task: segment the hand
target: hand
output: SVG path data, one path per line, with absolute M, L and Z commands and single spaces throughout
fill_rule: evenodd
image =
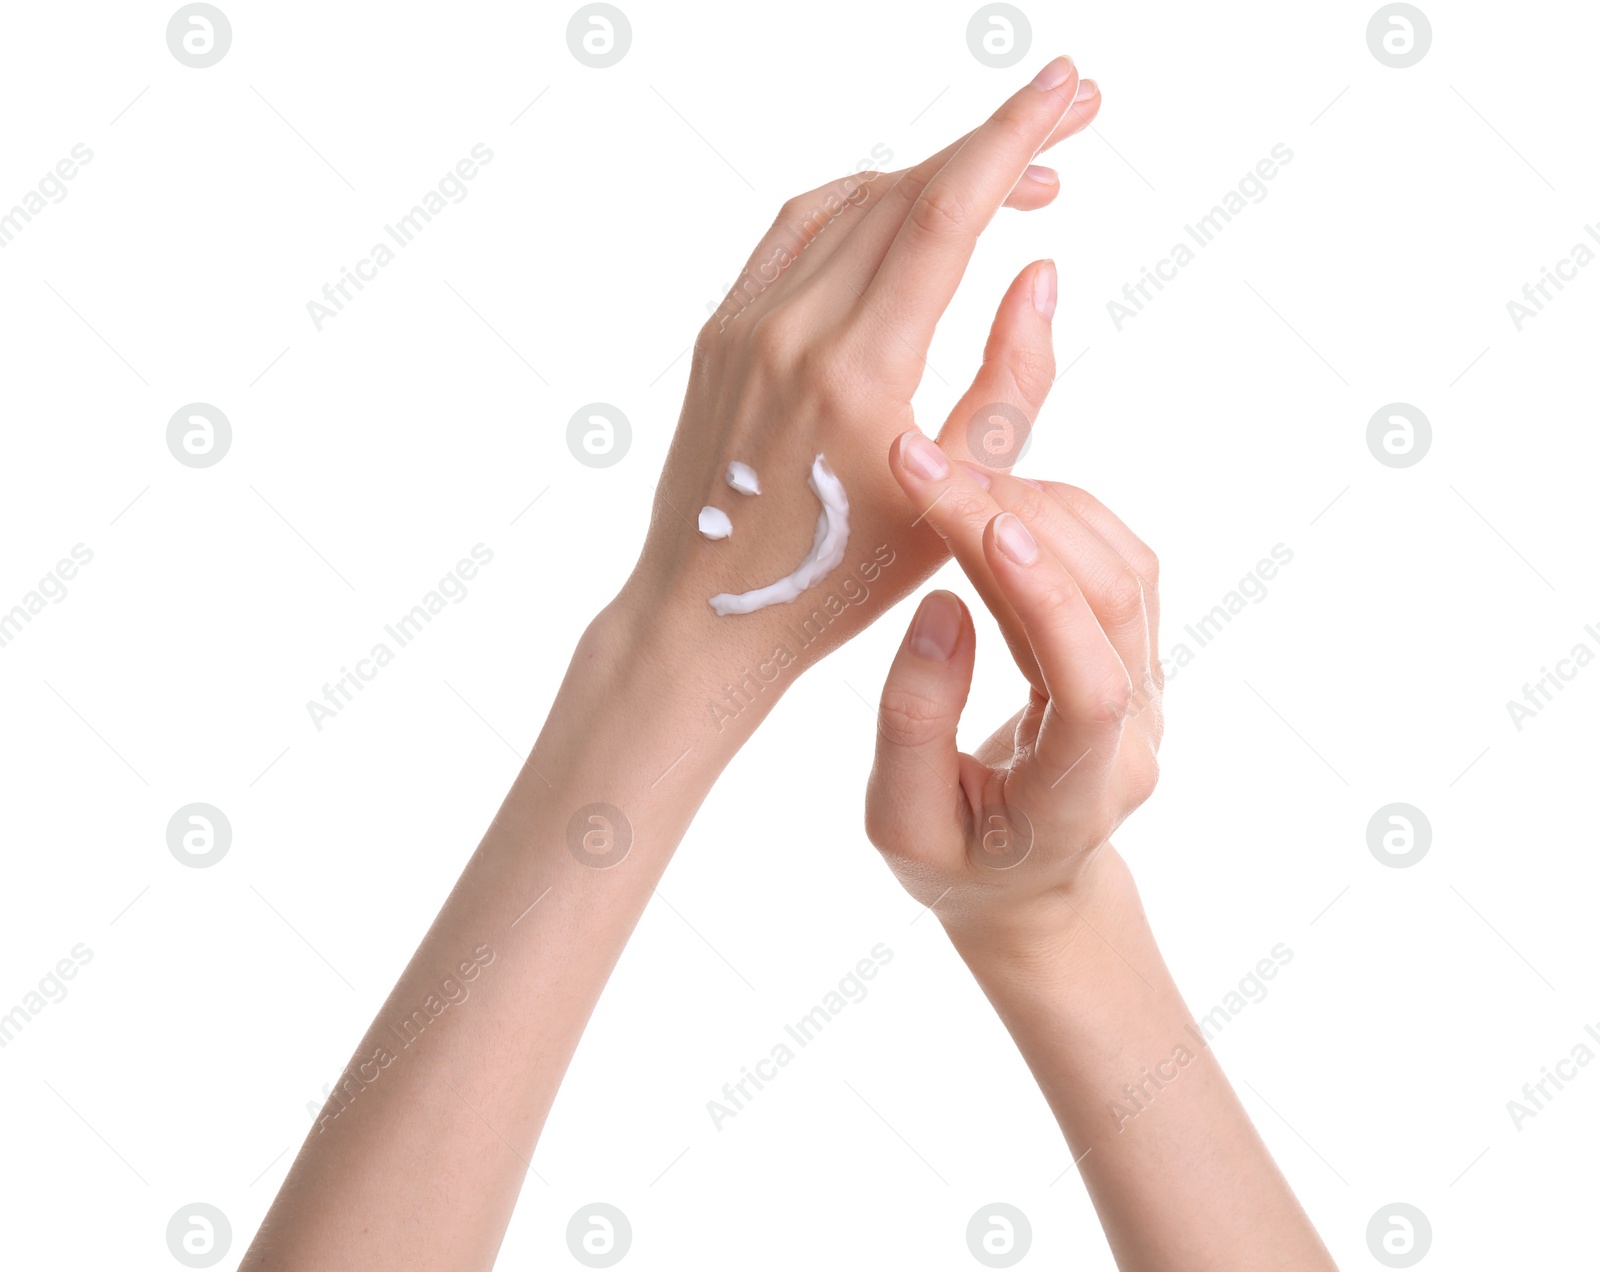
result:
M 955 292 L 982 230 L 1002 205 L 1027 210 L 1048 204 L 1060 189 L 1053 173 L 1031 165 L 1038 152 L 1085 128 L 1099 110 L 1099 92 L 1064 58 L 1057 58 L 980 127 L 907 172 L 847 177 L 787 202 L 722 306 L 699 334 L 683 411 L 658 489 L 650 528 L 639 563 L 614 605 L 642 658 L 672 659 L 677 676 L 703 678 L 713 699 L 744 670 L 785 667 L 784 684 L 909 592 L 945 558 L 946 548 L 886 471 L 882 457 L 896 434 L 913 422 L 911 405 L 936 323 Z M 943 427 L 941 439 L 957 457 L 965 455 L 967 426 L 977 409 L 998 401 L 1034 420 L 1054 376 L 1049 327 L 1056 300 L 1056 269 L 1043 260 L 1025 267 L 1002 299 L 981 369 Z M 761 587 L 793 571 L 810 547 L 820 507 L 806 482 L 815 455 L 824 454 L 850 500 L 849 537 L 843 563 L 796 600 L 751 614 L 717 616 L 708 598 Z M 709 503 L 731 516 L 732 538 L 710 542 L 696 531 L 699 510 Z M 763 487 L 757 498 L 734 493 L 723 480 L 730 460 L 753 466 Z M 696 651 L 692 666 L 683 666 L 683 650 Z
M 972 682 L 975 630 L 960 598 L 939 590 L 924 598 L 890 669 L 881 698 L 879 737 L 866 803 L 867 833 L 912 896 L 933 908 L 958 941 L 1045 937 L 1064 928 L 1073 891 L 1117 825 L 1154 790 L 1162 725 L 1156 556 L 1095 498 L 1077 488 L 951 465 L 928 439 L 908 431 L 893 450 L 892 467 L 914 503 L 933 506 L 928 517 L 995 611 L 1025 673 L 1034 679 L 1026 706 L 970 756 L 956 751 L 956 727 Z

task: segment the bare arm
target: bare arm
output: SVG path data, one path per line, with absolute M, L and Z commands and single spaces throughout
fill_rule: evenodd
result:
M 1031 687 L 1026 707 L 971 756 L 956 751 L 956 727 L 971 683 L 976 635 L 964 605 L 950 592 L 925 597 L 885 682 L 877 756 L 867 798 L 867 831 L 912 895 L 935 910 L 1029 1063 L 1079 1163 L 1120 1267 L 1129 1272 L 1224 1272 L 1329 1269 L 1333 1264 L 1192 1021 L 1157 949 L 1128 870 L 1108 841 L 1116 826 L 1154 790 L 1162 725 L 1162 681 L 1156 645 L 1159 607 L 1155 556 L 1122 522 L 1085 491 L 953 464 L 913 430 L 892 451 L 892 467 L 913 501 L 921 503 L 993 610 Z
M 789 201 L 696 343 L 690 383 L 639 562 L 618 598 L 587 631 L 525 769 L 349 1065 L 241 1265 L 244 1269 L 482 1269 L 492 1265 L 553 1097 L 600 992 L 688 823 L 721 769 L 797 676 L 904 596 L 947 557 L 943 541 L 919 520 L 883 464 L 885 446 L 907 422 L 934 326 L 954 293 L 980 233 L 1003 205 L 1025 210 L 1049 204 L 1061 186 L 1031 162 L 1040 151 L 1089 125 L 1100 97 L 1063 57 L 1005 102 L 990 121 L 905 173 L 856 174 Z M 1040 261 L 1025 268 L 1003 298 L 981 369 L 942 431 L 960 446 L 978 406 L 997 403 L 1033 418 L 1052 380 L 1039 361 L 1053 308 L 1054 268 Z M 716 595 L 754 591 L 795 569 L 818 522 L 818 502 L 805 483 L 817 455 L 825 455 L 850 501 L 844 558 L 790 606 L 719 616 L 707 602 Z M 722 478 L 731 460 L 752 465 L 764 480 L 760 498 L 731 493 Z M 695 529 L 703 505 L 730 512 L 736 537 L 709 543 Z
M 957 938 L 956 945 L 1025 1057 L 1065 1135 L 1119 1264 L 1126 1272 L 1331 1269 L 1334 1265 L 1256 1131 L 1173 983 L 1146 919 L 1130 871 L 1109 846 L 1063 896 L 1061 918 L 1032 942 L 1013 932 L 1004 941 Z

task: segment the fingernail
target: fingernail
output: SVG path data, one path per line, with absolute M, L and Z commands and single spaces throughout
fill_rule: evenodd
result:
M 1054 170 L 1048 167 L 1036 165 L 1029 165 L 1025 171 L 1025 176 L 1031 180 L 1046 186 L 1054 186 L 1059 184 L 1059 176 Z
M 958 461 L 960 465 L 974 481 L 987 491 L 991 485 L 991 480 L 988 474 L 981 469 L 964 461 Z
M 937 480 L 949 474 L 949 464 L 940 448 L 920 432 L 913 430 L 903 435 L 902 446 L 902 458 L 906 467 L 916 475 L 928 480 Z
M 1060 86 L 1069 76 L 1073 67 L 1070 57 L 1062 56 L 1053 60 L 1038 73 L 1032 82 L 1034 87 L 1043 90 L 1051 90 Z
M 1002 513 L 995 520 L 995 540 L 1001 551 L 1014 562 L 1024 566 L 1033 564 L 1038 558 L 1038 545 L 1023 522 L 1012 513 Z
M 1074 99 L 1075 103 L 1083 101 L 1098 92 L 1098 86 L 1094 80 L 1088 79 L 1081 79 L 1077 88 Z
M 1038 313 L 1047 319 L 1051 319 L 1056 309 L 1057 301 L 1057 271 L 1053 261 L 1045 260 L 1036 271 L 1033 282 L 1033 303 Z
M 1033 488 L 1042 492 L 1044 488 L 1041 483 L 1036 480 L 1022 476 L 1013 474 L 1016 479 Z
M 943 591 L 936 591 L 929 594 L 920 604 L 907 637 L 907 649 L 921 657 L 934 661 L 946 661 L 952 656 L 959 638 L 961 617 L 959 604 L 953 594 Z

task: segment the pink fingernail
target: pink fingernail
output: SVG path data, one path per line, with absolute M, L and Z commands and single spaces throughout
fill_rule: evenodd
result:
M 1057 306 L 1057 271 L 1053 261 L 1045 260 L 1036 271 L 1032 289 L 1034 306 L 1039 314 L 1048 319 L 1052 318 Z
M 1038 73 L 1032 82 L 1033 86 L 1041 90 L 1053 90 L 1066 81 L 1073 69 L 1072 60 L 1064 55 L 1053 60 Z
M 1024 175 L 1034 182 L 1049 186 L 1059 185 L 1059 176 L 1052 168 L 1036 165 L 1029 165 Z
M 1033 564 L 1038 558 L 1039 552 L 1036 541 L 1022 521 L 1012 513 L 1002 513 L 996 519 L 994 525 L 995 540 L 1002 553 L 1017 564 L 1025 566 Z
M 1036 480 L 1014 474 L 1017 480 L 1033 488 L 1042 492 L 1044 488 L 1041 483 Z
M 906 640 L 907 647 L 922 658 L 938 662 L 947 661 L 953 653 L 959 639 L 961 624 L 961 605 L 954 595 L 945 591 L 936 591 L 927 595 L 918 608 Z
M 979 468 L 964 461 L 959 461 L 961 466 L 976 483 L 986 490 L 991 487 L 991 479 L 989 475 Z
M 912 430 L 902 436 L 902 458 L 907 468 L 915 474 L 927 480 L 937 480 L 949 475 L 949 464 L 939 447 L 919 432 Z
M 1094 80 L 1084 79 L 1079 82 L 1074 99 L 1074 103 L 1083 101 L 1098 92 L 1098 86 Z

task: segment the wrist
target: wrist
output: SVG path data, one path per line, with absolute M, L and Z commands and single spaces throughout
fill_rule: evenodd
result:
M 1142 910 L 1131 871 L 1109 842 L 1086 860 L 1070 881 L 1024 900 L 1007 902 L 980 915 L 952 919 L 944 924 L 954 947 L 981 982 L 997 978 L 1083 976 L 1106 956 L 1106 940 L 1111 932 L 1125 929 L 1130 921 L 1143 922 Z
M 591 622 L 573 659 L 576 667 L 581 656 L 589 670 L 662 720 L 669 719 L 698 755 L 719 756 L 725 765 L 811 661 L 798 641 L 784 628 L 774 634 L 772 617 L 763 615 L 717 616 L 703 600 L 692 603 L 647 593 L 631 583 Z

